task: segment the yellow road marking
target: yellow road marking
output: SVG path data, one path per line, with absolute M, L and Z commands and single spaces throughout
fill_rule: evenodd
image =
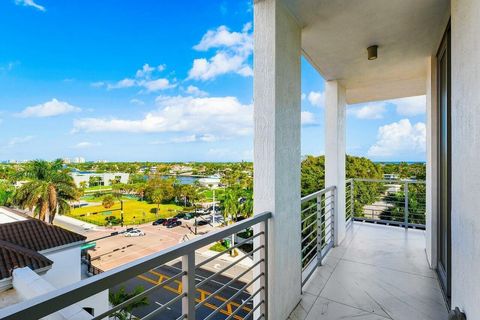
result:
M 157 285 L 171 278 L 154 270 L 150 270 L 149 273 L 158 277 L 158 279 L 154 280 L 150 278 L 143 275 L 138 275 L 137 277 L 154 285 Z M 226 310 L 220 309 L 219 312 L 223 314 L 229 316 L 241 305 L 237 303 L 232 301 L 227 303 Z M 174 280 L 174 283 L 177 284 L 177 287 L 173 287 L 168 284 L 161 287 L 165 289 L 178 295 L 182 293 L 182 282 L 178 280 Z M 204 301 L 207 297 L 211 295 L 212 293 L 202 289 L 197 288 L 196 290 L 200 295 L 200 299 L 196 297 L 195 301 L 198 302 Z M 215 295 L 214 298 L 223 303 L 229 300 L 219 295 Z M 213 310 L 215 310 L 219 307 L 208 302 L 203 305 Z M 241 309 L 248 313 L 252 309 L 245 306 Z M 242 320 L 243 318 L 237 315 L 233 316 L 237 320 Z

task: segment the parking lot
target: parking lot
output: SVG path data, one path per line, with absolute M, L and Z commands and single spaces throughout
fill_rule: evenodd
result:
M 182 225 L 174 228 L 167 228 L 163 226 L 154 226 L 150 224 L 142 225 L 135 227 L 145 232 L 145 236 L 135 237 L 126 237 L 122 234 L 95 241 L 96 245 L 95 248 L 88 251 L 91 257 L 93 265 L 100 269 L 105 271 L 154 253 L 195 237 L 193 233 L 194 229 L 194 220 L 182 220 Z M 115 227 L 95 231 L 91 231 L 85 234 L 88 242 L 106 236 L 115 231 L 121 232 L 127 228 Z M 211 231 L 214 227 L 207 225 L 197 227 L 197 231 L 198 235 Z

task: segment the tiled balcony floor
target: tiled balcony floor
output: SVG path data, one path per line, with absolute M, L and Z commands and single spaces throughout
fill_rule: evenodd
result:
M 446 320 L 448 316 L 446 306 L 434 271 L 429 268 L 425 251 L 425 232 L 418 230 L 411 230 L 407 232 L 402 228 L 359 223 L 355 223 L 347 232 L 347 237 L 341 246 L 335 247 L 329 254 L 321 267 L 317 269 L 305 287 L 302 300 L 290 316 L 289 320 L 331 320 L 344 319 L 367 320 Z

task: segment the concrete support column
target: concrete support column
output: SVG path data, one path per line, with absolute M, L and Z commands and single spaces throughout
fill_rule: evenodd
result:
M 335 185 L 337 188 L 334 211 L 334 233 L 335 245 L 339 245 L 345 236 L 346 225 L 345 218 L 346 214 L 345 211 L 346 207 L 345 198 L 345 182 L 346 178 L 345 173 L 346 143 L 346 90 L 336 81 L 326 81 L 325 126 L 325 187 Z
M 437 169 L 437 165 L 438 123 L 437 99 L 436 80 L 436 57 L 432 56 L 427 59 L 426 105 L 426 149 L 427 153 L 426 170 L 426 248 L 427 258 L 431 268 L 436 268 L 437 258 Z
M 277 320 L 286 319 L 301 299 L 301 256 L 300 177 L 301 149 L 300 142 L 301 108 L 300 69 L 301 45 L 301 29 L 288 11 L 276 0 L 255 1 L 254 26 L 254 152 L 254 212 L 258 214 L 265 211 L 271 211 L 273 216 L 268 223 L 269 232 L 268 237 L 268 319 Z

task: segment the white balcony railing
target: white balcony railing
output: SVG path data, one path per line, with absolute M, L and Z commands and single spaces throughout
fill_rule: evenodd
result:
M 266 212 L 190 241 L 179 244 L 162 251 L 65 287 L 27 301 L 0 310 L 0 319 L 37 319 L 51 315 L 82 300 L 101 292 L 122 284 L 129 280 L 177 259 L 181 259 L 181 265 L 180 272 L 160 282 L 140 293 L 102 313 L 94 315 L 92 319 L 105 319 L 122 310 L 128 309 L 129 305 L 176 281 L 179 282 L 179 292 L 169 301 L 157 306 L 146 314 L 137 318 L 144 319 L 158 319 L 166 311 L 176 304 L 181 309 L 180 316 L 172 319 L 216 319 L 220 313 L 227 319 L 252 319 L 255 313 L 255 319 L 265 317 L 267 305 L 266 295 L 268 270 L 266 261 L 267 243 L 268 233 L 267 222 L 272 213 Z M 197 263 L 195 259 L 195 253 L 199 249 L 237 233 L 253 227 L 254 232 L 252 236 L 226 250 Z M 254 244 L 252 251 L 217 271 L 206 277 L 198 277 L 198 272 L 200 268 L 246 243 L 251 243 L 252 239 Z M 216 278 L 223 275 L 243 260 L 253 256 L 253 263 L 237 275 L 217 284 L 216 291 L 210 294 L 205 294 L 200 288 Z M 232 295 L 219 301 L 217 297 L 223 291 L 229 291 Z M 248 273 L 253 274 L 250 281 L 236 282 Z M 231 291 L 232 283 L 242 283 L 241 288 Z M 200 309 L 206 305 L 209 305 L 209 312 Z

